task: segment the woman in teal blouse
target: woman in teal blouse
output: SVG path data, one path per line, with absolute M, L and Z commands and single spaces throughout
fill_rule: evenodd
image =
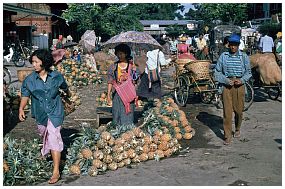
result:
M 41 49 L 42 50 L 37 50 L 31 55 L 30 60 L 34 68 L 34 70 L 31 74 L 27 76 L 23 82 L 21 89 L 21 101 L 19 109 L 19 121 L 24 121 L 26 119 L 24 109 L 28 102 L 31 97 L 31 112 L 32 116 L 36 121 L 38 126 L 38 130 L 40 134 L 43 138 L 43 147 L 41 151 L 43 157 L 51 151 L 53 162 L 53 172 L 52 176 L 49 181 L 50 185 L 55 183 L 60 179 L 59 167 L 61 155 L 61 151 L 63 150 L 63 143 L 60 132 L 61 126 L 63 122 L 64 118 L 64 109 L 60 95 L 59 89 L 61 89 L 70 95 L 67 84 L 62 74 L 57 71 L 52 71 L 50 68 L 54 62 L 52 55 L 49 51 Z

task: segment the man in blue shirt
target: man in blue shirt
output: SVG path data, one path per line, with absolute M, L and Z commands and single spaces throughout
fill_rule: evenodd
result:
M 235 130 L 234 137 L 239 138 L 240 136 L 240 131 L 242 120 L 243 109 L 244 107 L 245 89 L 244 84 L 252 77 L 250 64 L 248 56 L 244 53 L 243 53 L 238 49 L 240 42 L 240 36 L 236 34 L 232 34 L 228 39 L 229 43 L 229 52 L 223 52 L 219 58 L 215 70 L 215 78 L 223 87 L 222 97 L 223 101 L 223 110 L 224 140 L 224 144 L 228 146 L 231 142 L 232 136 L 232 114 L 234 111 L 235 117 Z

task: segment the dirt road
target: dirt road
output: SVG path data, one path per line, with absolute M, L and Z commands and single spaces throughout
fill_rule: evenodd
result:
M 158 162 L 154 160 L 148 161 L 129 168 L 125 167 L 114 171 L 107 171 L 106 174 L 95 177 L 83 176 L 65 176 L 55 185 L 66 186 L 119 186 L 124 185 L 147 186 L 216 186 L 239 185 L 262 186 L 282 186 L 282 108 L 280 100 L 276 101 L 268 100 L 266 96 L 260 90 L 256 92 L 255 101 L 250 109 L 244 113 L 244 119 L 241 132 L 242 135 L 240 139 L 234 139 L 230 146 L 224 146 L 222 142 L 223 131 L 222 124 L 222 110 L 218 110 L 215 106 L 202 104 L 196 97 L 190 99 L 186 107 L 183 108 L 192 126 L 196 130 L 196 134 L 190 141 L 181 143 L 185 150 L 180 155 L 165 159 Z M 99 86 L 90 86 L 78 90 L 82 99 L 82 103 L 77 110 L 66 117 L 64 125 L 63 134 L 64 140 L 68 140 L 70 134 L 78 131 L 80 121 L 75 121 L 74 118 L 95 118 L 95 99 L 98 94 L 106 88 Z M 19 123 L 11 130 L 9 134 L 15 137 L 37 137 L 34 131 L 35 123 L 29 116 L 26 122 Z M 94 127 L 96 121 L 89 121 Z M 170 75 L 171 69 L 166 75 Z M 46 182 L 40 185 L 48 185 Z

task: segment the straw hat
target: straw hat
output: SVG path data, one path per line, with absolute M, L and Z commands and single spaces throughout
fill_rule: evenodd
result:
M 180 38 L 180 41 L 184 42 L 188 39 L 184 36 Z
M 282 37 L 282 32 L 278 32 L 276 35 L 278 38 L 281 37 Z

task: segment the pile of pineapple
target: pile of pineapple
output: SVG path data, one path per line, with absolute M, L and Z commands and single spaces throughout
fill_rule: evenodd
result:
M 49 161 L 42 160 L 40 151 L 41 145 L 39 139 L 35 139 L 27 141 L 23 139 L 13 139 L 8 136 L 5 136 L 3 144 L 3 185 L 17 185 L 34 184 L 38 182 L 42 182 L 47 180 L 51 176 L 52 170 L 52 162 L 47 162 Z
M 157 100 L 153 103 L 154 107 L 149 109 L 145 112 L 144 113 L 143 117 L 144 121 L 143 126 L 147 128 L 148 132 L 150 132 L 151 133 L 153 129 L 166 129 L 172 136 L 178 140 L 184 139 L 188 140 L 192 138 L 195 134 L 195 130 L 192 127 L 188 120 L 187 120 L 185 112 L 179 109 L 178 105 L 175 103 L 173 99 L 169 97 L 166 97 L 161 100 Z
M 179 151 L 180 145 L 177 139 L 172 137 L 167 131 L 158 129 L 154 131 L 153 136 L 138 127 L 131 128 L 122 133 L 118 131 L 109 131 L 104 127 L 100 126 L 97 130 L 90 128 L 85 128 L 81 137 L 78 137 L 68 151 L 67 159 L 64 174 L 85 175 L 95 176 L 109 170 L 117 170 L 117 169 L 134 163 L 138 163 L 153 159 L 158 160 L 165 157 L 168 157 Z
M 144 114 L 144 123 L 138 126 L 124 126 L 116 127 L 109 125 L 105 126 L 101 126 L 97 129 L 94 129 L 89 126 L 83 127 L 83 132 L 79 138 L 78 136 L 68 151 L 67 159 L 64 174 L 85 175 L 95 176 L 109 170 L 116 170 L 121 167 L 128 166 L 133 163 L 138 163 L 154 159 L 158 161 L 159 159 L 168 157 L 175 153 L 178 153 L 181 147 L 178 141 L 181 139 L 190 139 L 196 134 L 187 119 L 185 114 L 174 102 L 172 98 L 166 98 L 161 101 L 156 101 Z
M 89 84 L 93 84 L 102 83 L 102 78 L 98 76 L 98 71 L 89 63 L 84 61 L 80 63 L 74 60 L 70 59 L 67 59 L 62 61 L 62 63 L 58 65 L 55 69 L 56 69 L 64 75 L 64 77 L 69 84 L 75 86 L 86 86 Z

